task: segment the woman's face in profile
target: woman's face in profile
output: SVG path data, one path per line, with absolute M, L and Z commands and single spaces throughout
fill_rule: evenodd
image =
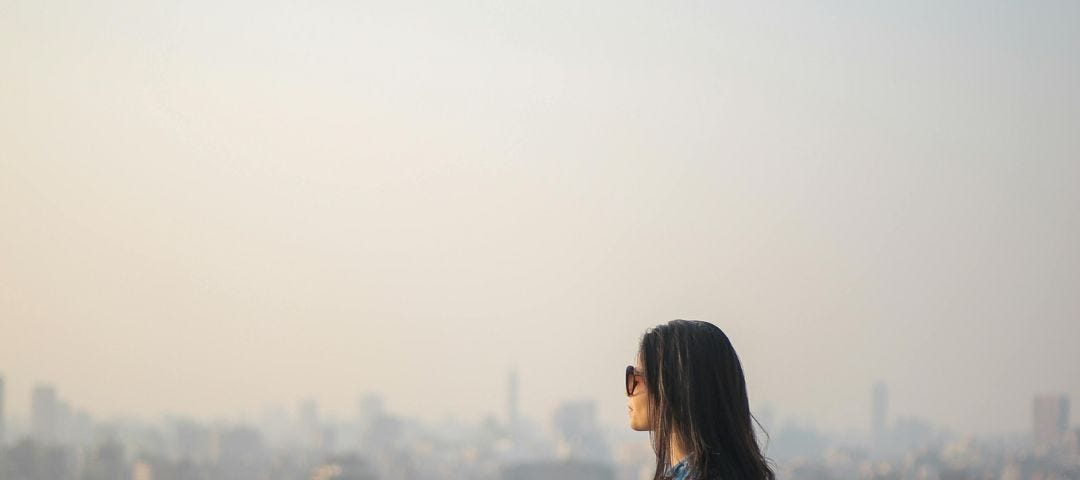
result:
M 637 375 L 639 375 L 635 377 L 636 383 L 632 394 L 628 396 L 628 415 L 630 428 L 636 431 L 647 431 L 651 430 L 649 406 L 649 392 L 644 378 L 640 375 L 643 371 L 640 359 L 634 363 Z

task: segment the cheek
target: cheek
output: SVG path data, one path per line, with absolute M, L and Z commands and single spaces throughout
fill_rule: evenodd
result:
M 636 429 L 643 430 L 647 430 L 651 428 L 650 424 L 649 405 L 646 397 L 644 395 L 640 396 L 632 397 L 631 401 L 631 405 L 633 409 L 631 416 L 632 426 Z

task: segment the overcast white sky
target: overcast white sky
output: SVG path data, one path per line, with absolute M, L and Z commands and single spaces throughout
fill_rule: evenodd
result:
M 50 381 L 68 400 L 97 414 L 235 416 L 316 396 L 330 413 L 349 416 L 363 391 L 382 391 L 391 411 L 422 417 L 504 415 L 506 372 L 520 368 L 523 410 L 543 422 L 561 399 L 595 398 L 611 425 L 625 421 L 622 373 L 646 327 L 677 317 L 710 320 L 728 332 L 744 362 L 753 405 L 772 404 L 780 418 L 804 418 L 830 429 L 868 427 L 871 383 L 887 382 L 894 414 L 920 416 L 965 432 L 1028 430 L 1034 393 L 1059 392 L 1080 399 L 1080 2 L 806 2 L 780 3 L 557 1 L 404 2 L 312 1 L 185 2 L 0 0 L 0 372 L 7 378 L 9 413 L 26 415 L 33 383 Z

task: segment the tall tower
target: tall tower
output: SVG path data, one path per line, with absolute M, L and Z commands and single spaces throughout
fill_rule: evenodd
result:
M 888 403 L 888 390 L 884 383 L 878 382 L 873 386 L 872 397 L 871 420 L 872 445 L 879 454 L 884 446 L 885 441 Z
M 519 383 L 518 374 L 516 368 L 510 371 L 508 378 L 508 395 L 507 399 L 508 417 L 508 428 L 512 438 L 516 438 L 519 424 L 519 395 L 518 397 Z
M 1069 423 L 1069 400 L 1067 395 L 1036 395 L 1033 404 L 1033 437 L 1036 449 L 1045 451 L 1059 445 L 1063 439 Z
M 0 374 L 0 448 L 5 444 L 5 390 L 4 377 Z

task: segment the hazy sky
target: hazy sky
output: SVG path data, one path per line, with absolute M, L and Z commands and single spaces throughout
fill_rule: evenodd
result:
M 0 371 L 7 379 L 10 411 L 25 416 L 33 383 L 52 382 L 64 398 L 97 414 L 237 416 L 315 396 L 327 412 L 350 416 L 362 392 L 381 391 L 391 411 L 423 417 L 504 415 L 506 372 L 519 367 L 523 410 L 541 421 L 564 399 L 595 398 L 609 424 L 626 421 L 622 374 L 645 328 L 675 318 L 709 319 L 729 333 L 744 363 L 753 405 L 772 404 L 779 418 L 814 419 L 821 428 L 868 428 L 871 383 L 888 383 L 893 414 L 920 416 L 963 431 L 1028 430 L 1034 393 L 1061 391 L 1080 401 L 1080 2 L 815 2 L 777 3 L 558 1 L 401 2 L 317 1 L 178 2 L 0 0 Z

